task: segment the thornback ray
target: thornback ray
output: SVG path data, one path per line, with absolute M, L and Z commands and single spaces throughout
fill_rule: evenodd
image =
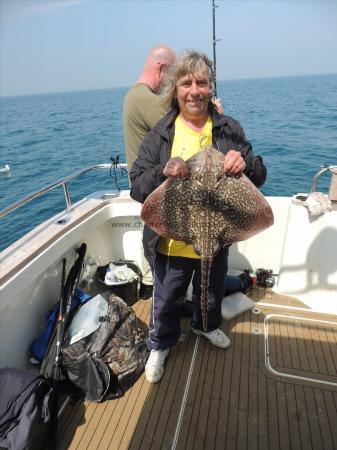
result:
M 249 238 L 262 231 L 274 223 L 273 213 L 268 203 L 262 194 L 248 178 L 243 173 L 239 176 L 229 176 L 223 171 L 224 158 L 223 154 L 211 146 L 207 146 L 201 151 L 186 161 L 189 172 L 188 179 L 184 180 L 171 177 L 167 179 L 155 190 L 148 197 L 142 206 L 141 219 L 157 233 L 162 236 L 191 244 L 194 250 L 201 258 L 201 306 L 204 331 L 207 331 L 208 292 L 210 270 L 212 261 L 221 246 L 229 245 Z

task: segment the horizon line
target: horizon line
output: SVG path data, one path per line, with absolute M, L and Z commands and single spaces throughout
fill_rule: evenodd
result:
M 0 98 L 26 97 L 30 96 L 47 95 L 60 94 L 75 93 L 95 91 L 100 91 L 118 89 L 129 89 L 132 85 L 129 86 L 114 86 L 99 88 L 89 88 L 74 90 L 55 91 L 41 92 L 37 92 L 22 94 L 18 94 L 2 95 L 0 91 Z M 217 79 L 217 83 L 223 82 L 242 81 L 266 79 L 288 78 L 311 77 L 318 76 L 322 76 L 337 75 L 337 72 L 326 72 L 328 73 L 310 74 L 286 75 L 260 76 L 256 77 L 249 77 L 221 79 Z

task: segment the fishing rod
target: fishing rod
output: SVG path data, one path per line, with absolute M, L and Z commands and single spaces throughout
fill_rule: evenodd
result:
M 217 97 L 217 93 L 216 76 L 216 42 L 220 39 L 216 39 L 215 24 L 215 10 L 218 6 L 217 4 L 216 6 L 214 0 L 212 0 L 212 4 L 213 20 L 213 56 L 214 76 L 214 97 Z
M 56 326 L 56 343 L 54 338 L 50 343 L 54 348 L 55 353 L 52 370 L 53 388 L 53 394 L 50 423 L 51 427 L 49 435 L 49 445 L 48 449 L 55 450 L 57 446 L 58 414 L 59 387 L 61 371 L 61 348 L 64 338 L 65 331 L 68 323 L 72 300 L 80 281 L 83 264 L 87 246 L 84 242 L 76 251 L 78 255 L 65 281 L 65 274 L 66 260 L 63 258 L 62 275 L 62 281 L 59 313 Z M 49 358 L 46 354 L 45 359 Z

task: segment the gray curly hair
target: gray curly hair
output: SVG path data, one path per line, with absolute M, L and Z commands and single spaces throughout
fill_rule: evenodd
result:
M 214 73 L 212 65 L 212 62 L 204 53 L 193 50 L 185 50 L 180 56 L 177 61 L 169 70 L 165 79 L 165 82 L 161 93 L 164 105 L 168 109 L 178 105 L 177 98 L 177 81 L 182 77 L 187 75 L 200 74 L 206 76 L 209 81 L 211 91 L 214 91 Z

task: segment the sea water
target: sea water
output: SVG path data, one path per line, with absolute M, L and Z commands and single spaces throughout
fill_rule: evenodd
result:
M 10 174 L 0 173 L 0 210 L 27 195 L 71 174 L 83 168 L 99 163 L 108 163 L 119 154 L 120 162 L 125 162 L 122 115 L 123 101 L 128 88 L 0 98 L 0 167 L 10 164 Z M 268 178 L 261 191 L 266 195 L 277 196 L 291 196 L 299 192 L 308 192 L 314 175 L 323 164 L 337 164 L 337 74 L 331 75 L 226 81 L 218 82 L 218 94 L 226 113 L 240 122 L 257 155 L 261 155 L 268 170 Z M 47 218 L 65 209 L 63 190 L 60 186 L 0 220 L 0 250 L 4 249 L 22 235 Z M 116 189 L 107 169 L 88 173 L 69 185 L 72 203 L 96 190 Z M 328 176 L 323 176 L 317 188 L 328 192 Z M 124 175 L 118 182 L 120 189 L 128 188 L 128 178 Z

